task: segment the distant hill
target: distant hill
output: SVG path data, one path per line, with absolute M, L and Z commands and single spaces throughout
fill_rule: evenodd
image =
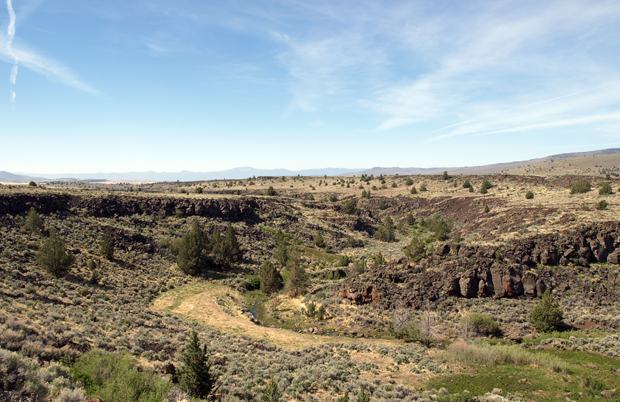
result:
M 29 176 L 14 174 L 4 171 L 0 171 L 0 181 L 21 181 L 38 180 L 42 180 L 43 178 L 41 177 Z
M 620 148 L 611 148 L 602 150 L 559 154 L 535 159 L 528 160 L 469 167 L 447 167 L 425 168 L 385 168 L 377 167 L 353 173 L 357 175 L 361 174 L 388 175 L 392 175 L 396 174 L 403 175 L 415 175 L 440 174 L 446 171 L 450 174 L 461 174 L 465 175 L 480 174 L 490 174 L 510 171 L 527 166 L 536 165 L 547 162 L 562 160 L 595 156 L 620 154 Z M 353 174 L 346 174 L 348 176 Z
M 48 180 L 116 180 L 139 181 L 194 181 L 224 179 L 243 179 L 255 176 L 321 176 L 326 175 L 331 176 L 335 176 L 358 171 L 360 169 L 332 168 L 324 168 L 295 171 L 284 169 L 257 169 L 250 167 L 242 167 L 222 171 L 204 172 L 193 172 L 189 171 L 173 172 L 157 172 L 153 171 L 141 172 L 107 173 L 89 173 L 85 174 L 73 173 L 51 174 L 36 174 Z M 18 178 L 7 178 L 2 180 L 32 180 L 31 176 L 19 175 L 11 175 Z
M 440 174 L 446 171 L 451 175 L 460 174 L 466 175 L 479 174 L 489 174 L 505 172 L 513 174 L 533 174 L 534 170 L 526 167 L 557 161 L 590 157 L 619 156 L 617 163 L 615 158 L 602 159 L 600 161 L 609 159 L 609 163 L 615 163 L 620 166 L 620 147 L 595 151 L 566 153 L 528 160 L 469 167 L 443 167 L 425 168 L 375 167 L 367 170 L 339 168 L 323 168 L 294 171 L 285 169 L 257 169 L 250 167 L 241 167 L 222 171 L 202 172 L 183 171 L 179 172 L 157 172 L 153 171 L 139 172 L 107 173 L 96 173 L 32 174 L 28 173 L 14 174 L 4 171 L 0 171 L 0 180 L 6 181 L 49 180 L 75 180 L 100 181 L 104 180 L 147 181 L 159 182 L 164 181 L 195 181 L 225 179 L 243 179 L 255 176 L 336 176 L 340 175 L 347 176 L 364 174 L 385 175 L 417 175 Z M 580 162 L 579 169 L 570 169 L 561 172 L 558 164 L 549 166 L 541 170 L 537 170 L 538 174 L 545 172 L 552 174 L 568 174 L 569 170 L 573 174 L 594 174 L 604 168 L 592 160 L 585 160 Z M 613 169 L 613 164 L 608 167 L 605 164 L 604 169 Z M 567 163 L 565 168 L 569 167 Z
M 514 175 L 560 176 L 568 175 L 589 176 L 605 176 L 608 174 L 613 177 L 618 177 L 620 174 L 620 153 L 616 154 L 605 154 L 566 159 L 556 159 L 533 165 L 528 165 L 506 171 L 506 173 Z

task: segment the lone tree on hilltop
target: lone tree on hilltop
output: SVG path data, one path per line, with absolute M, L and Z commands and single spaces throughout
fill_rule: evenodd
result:
M 106 235 L 100 246 L 100 254 L 105 258 L 108 260 L 112 260 L 113 258 L 114 250 L 114 246 L 112 242 L 110 236 Z
M 73 254 L 67 253 L 66 248 L 62 240 L 58 237 L 55 229 L 50 230 L 50 236 L 45 240 L 40 250 L 37 254 L 37 262 L 43 269 L 56 276 L 61 276 L 66 274 L 75 261 L 75 257 Z
M 206 237 L 197 219 L 193 220 L 191 230 L 183 236 L 179 248 L 177 262 L 178 266 L 184 273 L 192 275 L 198 274 L 203 267 L 206 261 L 206 255 L 205 251 L 206 243 Z
M 188 344 L 186 345 L 186 349 L 182 356 L 183 367 L 180 370 L 179 381 L 179 385 L 181 389 L 192 397 L 204 399 L 208 398 L 215 385 L 215 378 L 211 373 L 211 364 L 207 356 L 207 349 L 206 344 L 201 348 L 197 333 L 193 330 Z
M 44 228 L 44 224 L 42 220 L 34 207 L 31 207 L 28 213 L 23 227 L 25 230 L 34 234 L 40 234 Z
M 549 289 L 547 289 L 543 294 L 540 303 L 530 312 L 530 322 L 539 332 L 550 332 L 559 328 L 562 323 L 563 317 L 563 312 L 557 303 L 554 303 L 553 298 Z

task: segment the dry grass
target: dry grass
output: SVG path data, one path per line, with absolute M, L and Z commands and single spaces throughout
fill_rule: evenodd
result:
M 211 328 L 238 335 L 242 335 L 257 339 L 263 339 L 283 348 L 291 349 L 334 342 L 380 344 L 397 345 L 402 343 L 397 341 L 367 339 L 341 338 L 304 334 L 278 328 L 272 328 L 255 324 L 239 309 L 240 294 L 220 284 L 212 282 L 197 282 L 166 292 L 154 300 L 153 309 L 171 312 L 190 320 L 199 322 Z M 285 299 L 284 303 L 289 306 L 301 307 L 301 301 L 297 299 Z

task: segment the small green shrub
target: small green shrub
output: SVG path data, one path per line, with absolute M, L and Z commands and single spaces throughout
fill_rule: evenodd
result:
M 472 186 L 469 180 L 470 179 L 466 179 L 463 184 L 462 187 L 465 188 L 471 188 Z
M 484 208 L 484 213 L 489 213 L 490 211 L 490 209 L 488 205 L 485 205 Z
M 353 198 L 349 199 L 344 204 L 340 211 L 341 213 L 349 215 L 354 214 L 356 210 L 357 206 L 357 201 Z
M 534 193 L 530 190 L 529 189 L 526 193 L 525 198 L 528 199 L 533 199 L 534 197 Z
M 488 315 L 474 312 L 467 315 L 461 319 L 461 327 L 463 328 L 467 327 L 467 330 L 473 332 L 484 335 L 495 335 L 499 333 L 500 329 L 499 325 Z
M 23 226 L 25 230 L 34 234 L 40 234 L 44 228 L 44 224 L 42 220 L 34 207 L 31 207 L 28 213 Z
M 609 195 L 613 194 L 612 188 L 610 183 L 606 182 L 604 183 L 602 183 L 599 189 L 599 195 Z
M 606 200 L 601 200 L 597 203 L 596 208 L 598 210 L 606 210 L 608 206 L 608 204 Z
M 427 188 L 425 184 L 426 183 L 422 183 L 420 186 L 420 190 L 421 192 L 425 192 L 429 190 Z
M 590 191 L 591 191 L 591 185 L 589 181 L 585 179 L 580 179 L 570 185 L 570 194 L 577 194 L 586 193 Z
M 412 185 L 413 183 L 413 181 L 409 176 L 406 180 L 405 184 L 408 186 Z
M 418 237 L 413 237 L 409 244 L 403 251 L 408 258 L 415 262 L 418 261 L 426 256 L 426 251 L 424 242 Z
M 196 187 L 195 189 L 195 193 L 198 194 L 202 194 L 203 192 L 203 188 L 201 187 Z
M 171 387 L 169 382 L 161 379 L 152 372 L 136 370 L 136 360 L 127 354 L 110 353 L 95 349 L 88 352 L 79 357 L 71 369 L 73 377 L 83 384 L 88 396 L 112 402 L 138 401 L 143 402 L 158 402 L 166 399 L 167 394 Z
M 392 242 L 396 240 L 394 230 L 392 226 L 384 225 L 383 225 L 379 227 L 379 229 L 375 232 L 374 237 L 377 239 L 381 241 L 388 242 Z
M 269 187 L 266 194 L 269 196 L 276 196 L 277 194 L 277 193 L 273 187 L 271 186 L 269 186 Z
M 261 395 L 260 402 L 280 402 L 282 399 L 282 395 L 274 378 L 272 376 L 268 384 L 264 389 Z
M 418 192 L 415 186 L 411 188 L 410 193 L 413 194 L 417 194 Z

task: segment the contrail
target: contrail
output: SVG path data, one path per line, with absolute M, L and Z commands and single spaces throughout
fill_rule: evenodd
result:
M 18 71 L 18 58 L 14 53 L 12 48 L 12 44 L 15 34 L 15 26 L 16 16 L 14 10 L 12 6 L 12 0 L 6 0 L 7 7 L 9 16 L 9 23 L 7 33 L 7 39 L 6 46 L 9 52 L 12 56 L 14 60 L 14 64 L 10 76 L 10 81 L 12 85 L 15 85 Z M 11 102 L 15 101 L 16 96 L 15 92 L 11 89 Z

